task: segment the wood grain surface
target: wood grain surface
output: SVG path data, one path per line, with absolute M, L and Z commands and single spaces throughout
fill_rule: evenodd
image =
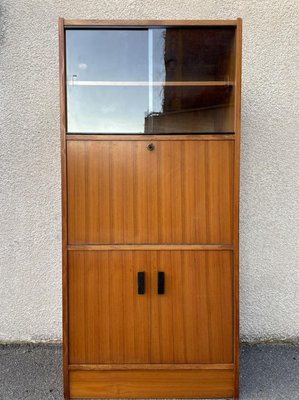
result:
M 241 84 L 242 62 L 242 19 L 238 18 L 237 22 L 236 41 L 236 75 L 235 90 L 236 94 L 235 121 L 236 141 L 235 139 L 234 164 L 234 224 L 233 222 L 234 230 L 234 310 L 234 318 L 233 322 L 234 330 L 234 363 L 235 367 L 234 374 L 234 398 L 239 399 L 239 320 L 239 201 L 240 179 L 240 147 L 241 125 Z
M 230 251 L 213 252 L 197 251 L 121 251 L 105 252 L 71 251 L 69 255 L 69 331 L 70 363 L 78 364 L 123 363 L 221 363 L 228 364 L 232 362 L 232 288 L 233 278 L 232 255 Z M 137 295 L 137 271 L 145 271 L 145 295 Z M 165 272 L 165 294 L 157 295 L 157 270 Z
M 233 396 L 233 372 L 228 370 L 200 370 L 142 371 L 138 370 L 136 371 L 70 371 L 70 388 L 71 398 L 177 398 L 226 398 Z
M 233 167 L 234 145 L 233 141 L 175 141 L 151 142 L 155 147 L 153 151 L 147 151 L 147 142 L 126 141 L 76 142 L 72 141 L 67 143 L 68 178 L 68 244 L 159 243 L 201 243 L 210 244 L 215 243 L 230 244 L 233 240 Z
M 217 252 L 193 251 L 173 251 L 169 252 L 152 252 L 151 263 L 152 267 L 151 274 L 152 295 L 151 304 L 151 363 L 231 363 L 233 359 L 232 336 L 233 331 L 232 320 L 233 274 L 232 253 L 228 251 Z M 157 271 L 165 272 L 165 295 L 157 295 Z
M 107 251 L 121 250 L 126 251 L 149 250 L 161 251 L 166 250 L 188 250 L 192 251 L 201 250 L 212 251 L 233 250 L 233 245 L 219 244 L 114 244 L 98 245 L 100 244 L 90 245 L 81 244 L 77 245 L 68 245 L 67 247 L 69 251 L 78 251 L 76 250 L 85 251 Z
M 187 26 L 236 26 L 238 21 L 234 20 L 129 20 L 131 19 L 123 20 L 115 20 L 107 19 L 103 20 L 97 19 L 91 20 L 65 20 L 64 22 L 65 26 L 99 26 L 124 26 L 128 25 L 133 26 Z
M 191 370 L 219 370 L 234 370 L 234 364 L 197 364 L 160 364 L 153 363 L 147 364 L 128 363 L 126 364 L 69 364 L 69 370 L 84 370 L 88 371 L 97 370 Z
M 150 271 L 149 253 L 139 252 L 69 252 L 69 259 L 69 358 L 71 363 L 150 363 Z M 137 271 L 145 272 L 145 295 L 137 295 Z

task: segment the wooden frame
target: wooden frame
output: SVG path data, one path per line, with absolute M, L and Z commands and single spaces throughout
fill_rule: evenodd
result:
M 242 20 L 202 20 L 65 20 L 59 17 L 59 66 L 60 88 L 60 119 L 61 153 L 62 217 L 62 259 L 63 309 L 63 344 L 64 399 L 70 399 L 69 385 L 70 373 L 89 371 L 129 370 L 133 368 L 136 372 L 141 366 L 137 367 L 119 364 L 117 368 L 104 365 L 83 365 L 79 366 L 69 365 L 68 342 L 68 266 L 67 254 L 69 250 L 113 250 L 118 249 L 139 250 L 142 245 L 122 246 L 109 245 L 85 246 L 68 245 L 67 230 L 67 165 L 66 142 L 74 140 L 113 140 L 113 135 L 67 135 L 66 128 L 66 83 L 65 60 L 65 28 L 71 28 L 109 26 L 113 27 L 130 26 L 134 27 L 143 26 L 195 26 L 232 26 L 236 28 L 235 90 L 235 132 L 231 135 L 205 135 L 200 137 L 196 135 L 161 136 L 157 135 L 118 135 L 116 140 L 224 140 L 232 140 L 234 144 L 234 212 L 233 216 L 234 234 L 232 245 L 207 245 L 203 244 L 190 246 L 186 245 L 143 245 L 146 250 L 159 250 L 170 249 L 174 246 L 181 249 L 200 250 L 232 250 L 234 254 L 234 280 L 233 284 L 234 300 L 233 318 L 234 322 L 234 364 L 206 365 L 193 364 L 181 365 L 179 369 L 196 370 L 225 370 L 232 371 L 234 384 L 233 396 L 236 400 L 239 395 L 239 187 L 240 165 L 241 93 L 241 74 Z M 175 371 L 177 366 L 169 365 L 142 365 L 141 369 L 160 370 L 166 369 Z M 165 396 L 165 392 L 161 396 Z
M 62 209 L 62 290 L 63 312 L 63 364 L 64 386 L 64 395 L 65 399 L 69 399 L 69 383 L 68 360 L 68 298 L 67 285 L 68 279 L 67 256 L 67 198 L 66 153 L 66 94 L 65 71 L 65 46 L 64 23 L 64 18 L 59 18 L 58 26 L 59 30 L 59 66 L 60 88 L 60 125 L 61 147 L 61 181 L 62 189 L 61 193 Z
M 64 20 L 64 26 L 66 27 L 83 26 L 81 27 L 94 26 L 132 26 L 161 26 L 165 27 L 170 26 L 230 26 L 237 26 L 241 18 L 236 20 Z
M 234 170 L 235 174 L 234 179 L 234 274 L 234 350 L 234 394 L 235 398 L 239 398 L 239 191 L 240 186 L 239 182 L 240 178 L 240 145 L 241 123 L 241 78 L 242 56 L 242 21 L 239 17 L 237 20 L 236 43 L 236 92 L 235 131 L 235 165 Z

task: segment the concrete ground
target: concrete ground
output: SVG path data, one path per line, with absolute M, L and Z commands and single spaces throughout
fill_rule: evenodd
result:
M 57 345 L 34 344 L 22 345 L 0 345 L 0 400 L 63 400 L 62 381 L 62 357 L 61 346 Z M 240 400 L 299 400 L 299 346 L 289 345 L 243 345 L 241 349 Z

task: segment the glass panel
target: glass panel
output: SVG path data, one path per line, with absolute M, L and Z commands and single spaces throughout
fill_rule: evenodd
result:
M 216 81 L 230 81 L 234 80 L 234 41 L 235 31 L 231 28 L 216 28 L 218 27 L 200 28 L 177 28 L 153 29 L 153 45 L 154 81 L 177 82 Z
M 233 119 L 234 106 L 233 102 L 234 94 L 233 88 L 228 86 L 164 86 L 160 85 L 153 88 L 153 112 L 146 117 L 145 130 L 146 133 L 196 133 L 231 132 L 234 130 L 234 117 Z
M 149 106 L 149 114 L 146 118 L 145 128 L 147 133 L 189 133 L 230 132 L 234 131 L 233 114 L 234 92 L 233 88 L 234 72 L 234 30 L 230 28 L 169 28 L 153 30 L 153 65 L 152 102 Z
M 206 27 L 188 28 L 112 29 L 78 29 L 66 31 L 67 58 L 67 108 L 69 133 L 156 133 L 201 133 L 234 132 L 235 29 L 230 27 Z
M 98 30 L 66 30 L 67 91 L 68 133 L 144 133 L 144 118 L 148 108 L 148 41 L 147 30 L 122 30 L 102 29 Z M 143 81 L 142 85 L 136 84 Z
M 144 133 L 144 123 L 146 111 L 148 107 L 148 87 L 112 86 L 77 86 L 68 88 L 68 131 L 75 133 Z

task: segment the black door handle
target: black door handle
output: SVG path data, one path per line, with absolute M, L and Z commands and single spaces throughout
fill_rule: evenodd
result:
M 145 292 L 145 272 L 138 272 L 137 275 L 137 291 L 138 295 L 143 295 Z
M 165 288 L 165 276 L 164 272 L 162 272 L 158 271 L 157 276 L 157 284 L 158 282 L 157 289 L 158 295 L 160 295 L 164 294 Z

